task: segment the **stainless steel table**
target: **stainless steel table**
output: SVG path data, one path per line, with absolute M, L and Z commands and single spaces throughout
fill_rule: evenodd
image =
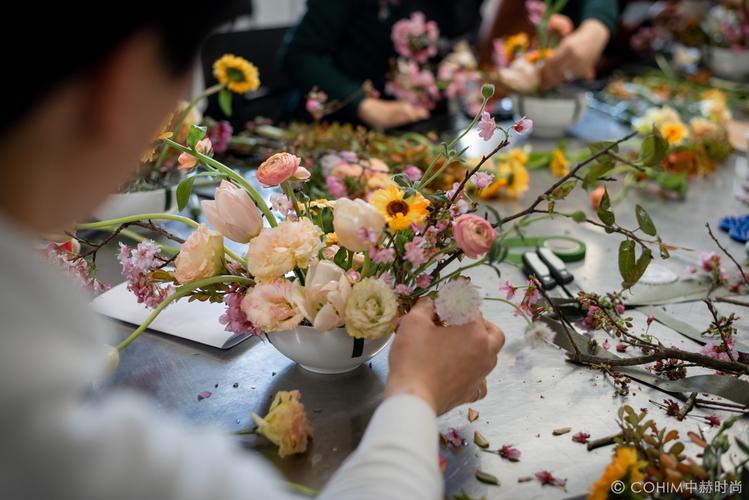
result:
M 588 452 L 584 446 L 571 441 L 572 433 L 585 430 L 594 438 L 614 434 L 616 411 L 624 402 L 636 408 L 647 407 L 658 422 L 681 430 L 683 435 L 700 424 L 695 420 L 677 421 L 647 402 L 651 399 L 661 401 L 667 396 L 633 382 L 631 395 L 619 398 L 610 382 L 598 372 L 565 363 L 563 353 L 550 345 L 532 349 L 523 342 L 524 321 L 513 316 L 509 307 L 486 301 L 482 311 L 505 331 L 508 340 L 497 368 L 488 378 L 488 398 L 471 406 L 481 415 L 473 424 L 466 419 L 468 404 L 440 417 L 440 429 L 457 428 L 469 443 L 465 448 L 444 450 L 449 463 L 445 476 L 448 497 L 462 490 L 477 498 L 561 498 L 584 494 L 610 460 L 610 447 Z M 370 417 L 380 400 L 387 373 L 387 351 L 368 364 L 346 375 L 326 376 L 306 372 L 260 339 L 252 339 L 226 352 L 151 332 L 142 336 L 121 354 L 121 364 L 111 380 L 99 387 L 102 392 L 129 388 L 149 394 L 164 412 L 175 413 L 200 426 L 217 426 L 230 432 L 251 427 L 250 411 L 264 412 L 276 390 L 299 389 L 315 430 L 315 439 L 306 455 L 279 460 L 274 450 L 254 437 L 238 438 L 246 446 L 261 452 L 274 462 L 288 479 L 319 489 L 358 443 Z M 633 206 L 638 202 L 648 209 L 665 241 L 697 250 L 677 255 L 666 264 L 676 270 L 698 259 L 698 250 L 715 250 L 703 226 L 709 220 L 715 227 L 720 216 L 748 211 L 730 194 L 734 178 L 732 160 L 707 179 L 693 179 L 686 202 L 665 202 L 635 190 L 616 207 L 617 219 L 626 225 L 634 221 Z M 570 235 L 587 242 L 586 261 L 570 266 L 581 287 L 599 292 L 618 288 L 620 281 L 615 260 L 619 237 L 565 220 L 542 221 L 528 230 L 530 235 Z M 511 443 L 523 452 L 519 463 L 510 463 L 497 456 L 480 452 L 471 442 L 474 430 L 480 430 L 494 448 Z M 530 189 L 522 201 L 493 204 L 504 215 L 521 209 L 553 180 L 548 171 L 532 172 Z M 617 138 L 620 128 L 591 114 L 577 129 L 598 139 Z M 708 323 L 704 304 L 694 303 L 669 307 L 680 318 L 702 327 Z M 568 479 L 566 490 L 541 485 L 537 482 L 518 483 L 517 479 L 545 468 L 556 476 Z M 480 269 L 471 274 L 487 296 L 497 296 L 499 282 L 494 274 Z M 112 284 L 121 281 L 112 255 L 100 255 L 100 274 Z M 585 192 L 575 192 L 563 207 L 593 213 Z M 656 334 L 680 346 L 697 350 L 698 345 L 656 325 Z M 481 484 L 473 477 L 477 468 L 495 474 L 503 484 L 498 487 Z M 512 265 L 503 265 L 504 279 L 521 284 L 524 276 Z M 718 235 L 737 258 L 744 256 L 744 248 L 722 234 Z M 556 438 L 551 434 L 554 428 L 572 426 L 573 432 Z M 744 418 L 731 433 L 746 436 L 747 422 Z M 124 337 L 132 331 L 131 326 L 117 323 L 116 330 Z M 196 394 L 207 389 L 214 395 L 198 402 Z M 476 151 L 489 146 L 470 136 Z M 552 142 L 530 141 L 534 146 L 548 148 Z M 749 335 L 746 328 L 739 335 L 747 342 Z M 635 314 L 636 323 L 646 319 Z

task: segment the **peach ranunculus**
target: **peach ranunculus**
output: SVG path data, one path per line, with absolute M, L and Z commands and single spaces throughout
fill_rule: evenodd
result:
M 188 153 L 181 153 L 178 158 L 179 170 L 186 171 L 192 170 L 196 166 L 198 161 L 196 157 Z M 200 153 L 208 155 L 212 152 L 213 148 L 210 139 L 206 137 L 196 143 L 195 150 Z
M 255 327 L 264 332 L 286 331 L 297 327 L 303 319 L 303 315 L 293 300 L 293 286 L 290 281 L 283 279 L 277 279 L 272 281 L 258 284 L 248 289 L 242 301 L 240 306 L 247 318 Z
M 351 285 L 345 271 L 333 262 L 326 260 L 313 262 L 309 267 L 306 277 L 304 287 L 297 283 L 294 290 L 294 301 L 307 319 L 317 331 L 326 331 L 338 327 L 343 326 L 346 301 L 351 289 Z
M 286 152 L 281 152 L 273 155 L 264 161 L 258 169 L 256 174 L 258 181 L 266 187 L 273 186 L 277 186 L 290 179 L 305 181 L 309 179 L 310 173 L 305 168 L 300 166 L 301 158 Z
M 263 226 L 262 216 L 246 190 L 235 186 L 226 180 L 222 180 L 215 192 L 214 201 L 204 200 L 201 204 L 205 215 L 208 220 L 221 234 L 238 243 L 246 243 L 259 234 Z
M 257 426 L 257 433 L 261 435 L 279 447 L 278 453 L 281 458 L 289 455 L 302 453 L 306 451 L 309 439 L 313 437 L 313 430 L 306 415 L 304 407 L 300 400 L 302 394 L 297 390 L 281 391 L 277 392 L 266 416 L 262 418 L 253 412 L 252 417 Z
M 200 225 L 181 246 L 180 251 L 175 260 L 175 270 L 174 274 L 179 284 L 183 284 L 198 280 L 212 277 L 220 274 L 224 266 L 224 250 L 223 237 L 220 233 L 210 230 L 206 225 Z
M 351 251 L 360 252 L 368 250 L 378 240 L 382 233 L 386 222 L 385 218 L 373 206 L 361 199 L 352 200 L 345 198 L 337 199 L 333 214 L 333 226 L 339 244 Z
M 345 161 L 339 163 L 332 168 L 331 175 L 332 175 L 340 179 L 343 179 L 347 177 L 360 177 L 363 172 L 363 168 L 359 164 L 346 162 Z
M 251 240 L 247 255 L 247 269 L 258 281 L 266 281 L 281 277 L 295 267 L 306 268 L 312 259 L 316 258 L 323 245 L 321 240 L 322 230 L 311 222 L 309 218 L 303 217 L 296 221 L 286 220 L 275 227 L 263 229 L 260 234 Z
M 453 221 L 453 233 L 457 245 L 464 253 L 468 257 L 474 259 L 479 257 L 487 253 L 491 247 L 496 236 L 496 231 L 487 220 L 474 214 L 463 214 Z
M 540 69 L 536 64 L 529 62 L 523 58 L 518 58 L 513 61 L 510 66 L 499 70 L 499 78 L 502 83 L 511 90 L 523 94 L 528 94 L 534 92 L 540 86 Z

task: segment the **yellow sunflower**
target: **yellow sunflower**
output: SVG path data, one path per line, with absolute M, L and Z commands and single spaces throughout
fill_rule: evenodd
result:
M 508 158 L 510 162 L 519 164 L 525 166 L 528 162 L 529 158 L 530 150 L 528 146 L 522 148 L 512 148 L 508 153 Z
M 529 39 L 527 33 L 521 32 L 508 37 L 504 44 L 504 49 L 508 60 L 512 60 L 519 52 L 525 52 L 529 46 Z
M 669 144 L 679 144 L 688 136 L 688 128 L 680 121 L 665 121 L 660 128 L 660 132 Z
M 642 481 L 644 476 L 641 470 L 648 462 L 638 460 L 637 451 L 631 447 L 621 447 L 616 452 L 611 463 L 605 470 L 603 474 L 596 483 L 592 485 L 590 494 L 587 500 L 606 500 L 611 490 L 611 484 L 615 481 L 620 480 L 629 474 L 629 484 Z
M 561 148 L 556 148 L 552 153 L 550 168 L 553 175 L 559 177 L 563 177 L 569 173 L 569 161 L 564 152 Z
M 216 60 L 213 66 L 213 73 L 220 84 L 224 85 L 230 90 L 236 93 L 241 94 L 258 89 L 260 84 L 258 68 L 250 62 L 243 58 L 231 54 L 227 54 Z
M 416 224 L 420 223 L 427 217 L 428 213 L 427 209 L 429 205 L 429 201 L 418 192 L 409 197 L 405 197 L 403 191 L 390 184 L 385 188 L 373 192 L 369 200 L 370 204 L 385 217 L 388 223 L 390 230 L 394 232 L 408 228 L 412 224 Z
M 502 198 L 519 199 L 528 190 L 529 180 L 529 175 L 524 163 L 517 160 L 517 156 L 513 159 L 511 150 L 509 159 L 498 164 L 495 171 L 496 172 L 494 182 L 485 188 L 478 192 L 479 198 L 484 199 Z

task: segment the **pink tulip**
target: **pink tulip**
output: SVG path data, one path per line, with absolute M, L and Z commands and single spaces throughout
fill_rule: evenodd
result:
M 215 191 L 215 201 L 204 200 L 201 205 L 207 219 L 219 233 L 238 243 L 246 243 L 259 234 L 263 226 L 262 216 L 247 192 L 223 179 L 219 186 Z
M 257 170 L 257 178 L 260 183 L 267 187 L 272 186 L 277 186 L 290 179 L 305 180 L 309 179 L 310 173 L 304 167 L 300 167 L 301 158 L 286 152 L 274 154 L 263 162 Z
M 491 247 L 496 236 L 496 232 L 489 222 L 485 219 L 474 214 L 463 214 L 456 219 L 453 224 L 453 231 L 455 240 L 457 245 L 464 253 L 467 257 L 475 259 L 488 252 Z

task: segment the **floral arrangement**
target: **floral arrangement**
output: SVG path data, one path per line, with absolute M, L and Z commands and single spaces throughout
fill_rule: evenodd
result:
M 504 39 L 495 39 L 493 50 L 493 61 L 498 82 L 510 90 L 522 94 L 534 94 L 539 91 L 540 79 L 540 71 L 547 59 L 553 54 L 554 50 L 560 39 L 570 33 L 574 29 L 571 20 L 567 17 L 559 13 L 566 4 L 566 0 L 526 0 L 526 8 L 530 20 L 535 28 L 536 36 L 532 44 L 528 34 L 521 32 Z
M 701 27 L 711 45 L 728 48 L 737 51 L 744 50 L 749 47 L 749 16 L 747 16 L 747 6 L 740 3 L 719 2 L 711 7 L 701 23 Z
M 120 258 L 129 286 L 140 302 L 154 309 L 152 315 L 117 348 L 122 349 L 139 336 L 167 305 L 182 298 L 226 303 L 227 309 L 221 320 L 227 330 L 238 333 L 281 332 L 306 324 L 323 331 L 341 327 L 353 338 L 380 338 L 393 332 L 399 318 L 420 296 L 434 296 L 438 316 L 447 324 L 461 325 L 471 320 L 481 301 L 477 290 L 463 274 L 468 269 L 485 264 L 495 269 L 507 253 L 501 241 L 515 230 L 505 224 L 520 218 L 521 226 L 543 201 L 550 205 L 543 213 L 554 213 L 554 203 L 563 200 L 578 183 L 578 171 L 591 161 L 577 165 L 525 210 L 505 218 L 478 215 L 478 206 L 467 190 L 487 188 L 494 179 L 482 170 L 493 155 L 509 145 L 511 134 L 529 126 L 525 118 L 508 130 L 495 126 L 491 133 L 485 132 L 488 120 L 481 110 L 467 129 L 443 147 L 417 181 L 402 173 L 386 180 L 365 199 L 341 198 L 335 201 L 311 198 L 303 189 L 313 175 L 296 155 L 286 152 L 273 154 L 261 164 L 255 175 L 263 186 L 280 188 L 284 194 L 274 194 L 268 207 L 263 196 L 240 175 L 211 156 L 212 148 L 204 127 L 192 126 L 185 146 L 167 138 L 165 143 L 180 152 L 179 163 L 185 168 L 204 169 L 184 179 L 177 190 L 178 203 L 184 208 L 196 178 L 209 177 L 220 181 L 213 201 L 203 201 L 203 211 L 213 229 L 176 214 L 148 214 L 79 225 L 79 229 L 111 229 L 115 234 L 125 226 L 174 219 L 195 229 L 176 249 L 145 241 L 132 248 L 123 245 Z M 430 190 L 430 184 L 465 153 L 452 148 L 473 127 L 481 127 L 486 140 L 499 131 L 502 138 L 491 154 L 485 155 L 449 190 Z M 223 245 L 224 237 L 249 246 L 242 257 Z M 447 265 L 467 257 L 473 261 L 448 272 Z M 612 232 L 632 237 L 633 232 L 608 223 Z M 609 143 L 592 158 L 599 159 L 618 143 Z M 492 86 L 484 86 L 484 106 L 494 92 Z M 643 240 L 637 240 L 645 249 L 649 245 Z M 588 173 L 595 180 L 602 174 Z M 626 281 L 637 281 L 631 274 Z

